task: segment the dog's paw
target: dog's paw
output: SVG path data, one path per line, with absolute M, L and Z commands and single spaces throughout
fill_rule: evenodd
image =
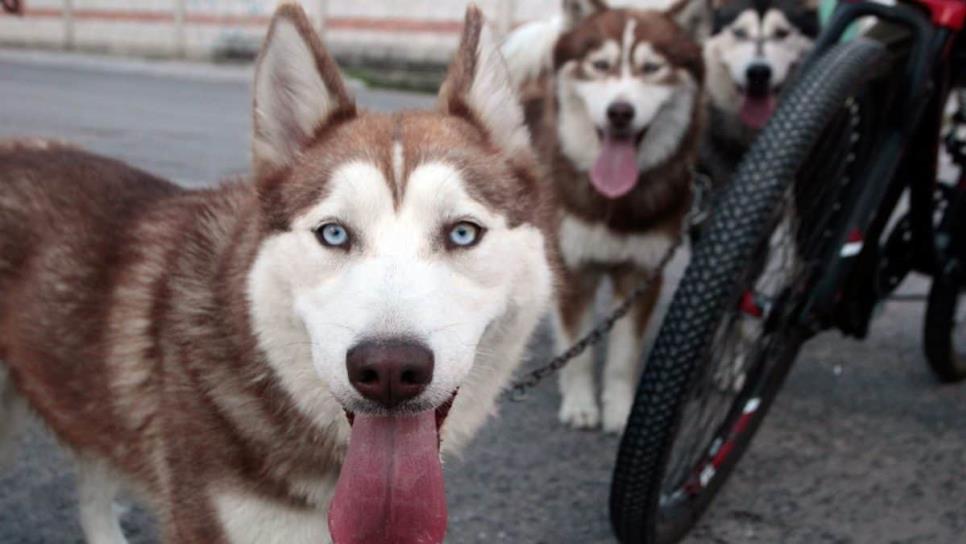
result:
M 565 396 L 561 404 L 558 416 L 561 423 L 576 429 L 589 429 L 596 428 L 600 422 L 600 411 L 594 396 L 583 393 L 574 393 Z
M 633 402 L 633 390 L 629 388 L 622 388 L 605 392 L 603 399 L 603 430 L 608 433 L 621 434 L 625 427 Z

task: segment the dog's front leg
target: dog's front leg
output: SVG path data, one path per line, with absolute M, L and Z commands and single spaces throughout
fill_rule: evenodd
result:
M 332 479 L 320 483 L 319 497 L 325 497 L 321 504 L 298 506 L 263 495 L 248 489 L 244 485 L 226 486 L 208 493 L 213 508 L 209 525 L 217 526 L 222 535 L 218 541 L 227 544 L 331 544 L 327 520 L 328 499 L 333 491 Z M 203 537 L 205 528 L 196 524 L 192 527 L 184 526 L 182 531 L 189 530 Z M 178 540 L 173 542 L 207 543 L 215 541 L 210 539 Z
M 120 526 L 118 511 L 114 500 L 118 490 L 118 480 L 111 470 L 101 461 L 83 459 L 78 462 L 78 492 L 80 523 L 88 544 L 128 544 Z
M 559 383 L 562 400 L 558 416 L 560 421 L 566 425 L 579 429 L 596 428 L 600 422 L 600 412 L 597 401 L 594 373 L 594 351 L 591 347 L 568 363 L 560 372 Z M 558 310 L 555 321 L 556 327 L 556 353 L 561 353 L 589 331 L 594 323 L 594 301 L 599 280 L 593 276 L 572 274 L 559 296 Z
M 602 404 L 603 408 L 603 428 L 605 432 L 619 433 L 623 431 L 632 405 L 637 382 L 641 366 L 643 342 L 646 330 L 661 290 L 661 280 L 660 275 L 635 303 L 631 314 L 617 322 L 611 332 L 603 378 Z M 645 276 L 638 274 L 629 274 L 624 277 L 615 279 L 615 306 L 624 300 L 636 283 L 642 281 Z

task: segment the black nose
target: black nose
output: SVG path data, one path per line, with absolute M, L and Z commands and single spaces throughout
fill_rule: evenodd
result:
M 629 102 L 619 101 L 609 105 L 607 109 L 607 117 L 612 127 L 616 129 L 621 130 L 629 128 L 634 117 L 635 113 L 634 107 Z
M 387 408 L 392 408 L 420 394 L 432 380 L 434 367 L 434 354 L 422 344 L 406 339 L 384 339 L 362 342 L 349 349 L 346 356 L 346 364 L 350 383 L 366 398 L 376 402 Z
M 748 67 L 746 71 L 747 87 L 748 94 L 754 96 L 766 96 L 770 91 L 770 82 L 772 75 L 772 71 L 769 65 L 762 63 L 755 63 Z

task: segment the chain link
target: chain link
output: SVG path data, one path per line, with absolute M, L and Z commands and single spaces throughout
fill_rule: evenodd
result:
M 706 218 L 710 200 L 709 194 L 711 189 L 710 179 L 703 174 L 693 172 L 693 205 L 683 221 L 684 228 L 662 257 L 658 264 L 629 294 L 616 308 L 593 328 L 565 351 L 552 358 L 544 364 L 526 374 L 519 380 L 513 383 L 504 393 L 504 398 L 513 402 L 518 402 L 525 399 L 529 391 L 541 383 L 544 379 L 558 371 L 579 355 L 602 341 L 609 333 L 618 321 L 627 315 L 639 298 L 645 294 L 663 272 L 682 244 L 686 234 L 691 227 L 702 222 Z

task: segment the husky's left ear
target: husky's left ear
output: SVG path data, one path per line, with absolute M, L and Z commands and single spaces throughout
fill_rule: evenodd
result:
M 486 26 L 481 11 L 472 3 L 467 9 L 462 37 L 456 56 L 441 87 L 439 95 L 439 107 L 444 113 L 464 118 L 485 132 L 490 142 L 511 156 L 530 149 L 530 135 L 524 124 L 523 110 L 511 85 L 508 69 L 490 29 Z
M 328 124 L 350 118 L 356 114 L 355 102 L 347 90 L 336 64 L 324 47 L 301 7 L 296 4 L 283 4 L 275 12 L 264 44 L 256 62 L 253 113 L 253 166 L 256 176 L 261 178 L 290 165 L 296 156 L 312 139 L 317 132 Z
M 598 13 L 608 10 L 609 8 L 608 2 L 604 0 L 563 0 L 562 5 L 564 28 L 569 30 L 574 28 L 584 19 Z
M 699 44 L 703 44 L 711 35 L 713 12 L 711 0 L 676 0 L 667 8 L 666 13 Z

